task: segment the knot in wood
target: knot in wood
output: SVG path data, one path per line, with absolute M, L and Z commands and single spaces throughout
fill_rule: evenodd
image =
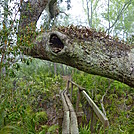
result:
M 64 45 L 60 38 L 55 34 L 52 34 L 50 37 L 50 39 L 49 44 L 53 52 L 56 53 L 60 52 L 64 47 Z

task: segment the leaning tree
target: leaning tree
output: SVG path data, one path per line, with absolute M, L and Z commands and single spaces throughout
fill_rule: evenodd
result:
M 131 44 L 131 48 L 127 43 L 116 38 L 116 39 L 108 35 L 104 32 L 98 31 L 81 26 L 76 26 L 62 27 L 54 28 L 53 30 L 40 32 L 39 35 L 35 34 L 35 30 L 36 24 L 43 11 L 46 9 L 50 12 L 50 19 L 54 18 L 59 12 L 56 7 L 56 0 L 28 0 L 27 2 L 23 1 L 21 2 L 20 15 L 19 29 L 18 38 L 18 43 L 22 42 L 28 36 L 28 40 L 32 42 L 31 46 L 25 45 L 25 42 L 22 47 L 24 54 L 29 55 L 33 57 L 54 62 L 62 63 L 71 66 L 88 73 L 114 79 L 124 83 L 130 86 L 134 87 L 134 49 Z M 29 36 L 28 31 L 31 31 Z

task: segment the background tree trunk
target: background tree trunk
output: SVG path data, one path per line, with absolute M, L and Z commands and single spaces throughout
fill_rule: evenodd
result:
M 52 64 L 54 65 L 54 74 L 56 77 L 57 73 L 57 64 L 56 63 Z
M 1 80 L 1 76 L 6 76 L 6 68 L 4 65 L 2 68 L 2 64 L 6 64 L 7 60 L 6 57 L 8 56 L 6 52 L 8 41 L 8 35 L 9 34 L 5 35 L 6 36 L 2 39 L 4 43 L 3 42 L 4 45 L 2 53 L 2 56 L 0 62 L 0 78 Z M 8 9 L 8 2 L 10 1 L 6 0 L 4 2 L 4 10 L 3 15 L 4 13 L 4 19 L 2 23 L 3 28 L 6 32 L 6 28 L 8 27 L 8 11 L 7 13 Z
M 64 77 L 64 68 L 63 64 L 61 64 L 61 67 L 62 73 L 61 73 Z
M 48 0 L 37 0 L 39 1 L 35 0 L 29 0 L 26 2 L 23 0 L 22 3 L 19 4 L 21 4 L 20 15 L 19 32 L 20 31 L 20 29 L 24 29 L 23 30 L 28 26 L 32 24 L 33 25 L 34 25 L 33 27 L 35 28 L 37 22 L 44 9 L 45 9 L 48 3 Z

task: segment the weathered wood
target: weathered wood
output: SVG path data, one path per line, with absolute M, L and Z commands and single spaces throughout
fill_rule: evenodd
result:
M 74 109 L 72 104 L 70 100 L 67 95 L 67 91 L 65 91 L 64 95 L 66 102 L 68 106 L 68 108 L 70 112 L 74 112 Z
M 68 79 L 67 84 L 67 93 L 69 93 L 69 87 L 70 81 Z
M 71 112 L 71 123 L 70 121 L 71 129 L 71 134 L 79 134 L 78 125 L 76 114 L 75 112 Z
M 64 92 L 65 92 L 64 90 L 61 94 L 61 96 L 63 107 L 63 111 L 69 111 L 68 104 L 67 106 L 66 101 L 64 97 Z
M 76 113 L 77 118 L 78 122 L 78 126 L 81 126 L 82 122 L 82 118 L 84 114 L 81 107 L 79 107 L 79 112 Z
M 73 84 L 71 82 L 71 93 L 70 100 L 72 101 L 73 89 Z
M 45 9 L 49 9 L 49 18 L 52 19 L 55 13 L 51 11 L 58 11 L 53 9 L 58 6 L 52 3 L 56 0 L 29 0 L 27 1 L 21 0 L 20 7 L 21 8 L 20 13 L 20 17 L 18 35 L 23 35 L 27 36 L 27 32 L 32 31 L 29 36 L 34 40 L 30 40 L 34 42 L 33 48 L 30 47 L 28 51 L 23 53 L 34 57 L 55 62 L 63 63 L 71 66 L 88 73 L 102 76 L 114 79 L 127 84 L 130 86 L 134 87 L 134 45 L 129 46 L 128 44 L 121 41 L 110 36 L 105 34 L 105 32 L 98 31 L 81 26 L 77 26 L 63 27 L 56 28 L 51 31 L 48 31 L 48 33 L 44 33 L 40 32 L 35 40 L 36 29 L 36 25 L 39 18 L 44 10 Z M 51 41 L 52 37 L 57 37 L 52 39 L 54 40 Z
M 69 131 L 67 130 L 68 128 L 68 124 L 70 125 L 69 128 L 71 134 L 77 134 L 79 133 L 78 126 L 77 117 L 72 104 L 70 100 L 67 95 L 68 92 L 69 94 L 69 82 L 71 82 L 71 97 L 72 95 L 73 89 L 73 85 L 77 86 L 78 87 L 76 107 L 77 114 L 79 110 L 80 95 L 81 91 L 82 93 L 87 100 L 92 109 L 92 113 L 91 126 L 91 133 L 94 133 L 94 121 L 93 110 L 103 124 L 104 128 L 104 131 L 107 126 L 108 128 L 109 123 L 107 118 L 101 111 L 98 107 L 88 95 L 84 90 L 84 88 L 79 86 L 79 85 L 74 82 L 70 80 L 68 80 L 67 85 L 67 90 L 64 90 L 61 94 L 61 96 L 63 104 L 63 109 L 65 112 L 63 113 L 65 113 L 63 121 L 63 129 L 67 127 L 67 129 L 63 131 L 65 132 Z M 67 114 L 68 110 L 70 114 L 70 118 L 69 120 L 69 115 L 67 115 Z M 67 123 L 64 122 L 67 121 Z
M 64 90 L 61 94 L 61 96 L 63 107 L 64 115 L 63 116 L 62 129 L 62 134 L 69 134 L 69 127 L 70 123 L 69 110 L 68 106 L 65 99 L 64 94 L 65 91 Z
M 85 97 L 89 103 L 90 105 L 93 109 L 96 114 L 102 123 L 103 123 L 105 129 L 109 124 L 107 117 L 101 112 L 101 111 L 98 107 L 88 95 L 85 91 L 82 91 L 82 93 Z
M 107 126 L 108 128 L 109 123 L 107 118 L 101 111 L 93 101 L 84 90 L 86 88 L 84 88 L 80 86 L 74 82 L 70 80 L 67 81 L 71 82 L 71 95 L 73 91 L 73 85 L 77 86 L 78 88 L 77 98 L 76 107 L 76 112 L 80 111 L 79 110 L 78 107 L 79 109 L 80 96 L 80 92 L 82 92 L 82 93 L 85 97 L 90 105 L 92 109 L 92 114 L 91 125 L 91 129 L 92 133 L 91 131 L 92 134 L 94 132 L 94 128 L 93 127 L 94 125 L 93 120 L 94 122 L 93 111 L 94 111 L 102 123 L 103 123 L 104 129 L 104 131 Z
M 45 8 L 48 2 L 48 0 L 44 0 L 43 3 L 41 0 L 35 1 L 37 0 L 29 0 L 28 2 L 22 1 L 21 6 L 22 11 L 21 9 L 20 12 L 20 21 L 19 26 L 20 28 L 24 28 L 29 24 L 36 24 L 36 23 L 38 20 L 41 14 Z M 29 4 L 31 9 L 32 10 L 28 9 L 28 8 Z M 39 7 L 41 8 L 38 8 Z
M 80 89 L 78 87 L 77 93 L 77 97 L 76 108 L 76 112 L 80 111 L 79 110 L 80 97 Z
M 74 82 L 70 80 L 69 80 L 73 85 L 77 86 L 80 90 L 84 90 L 85 88 L 82 87 Z
M 74 110 L 73 106 L 70 100 L 67 95 L 67 90 L 64 90 L 61 94 L 62 101 L 63 105 L 64 117 L 63 116 L 62 130 L 62 134 L 71 134 L 69 133 L 74 134 L 79 134 L 78 128 L 77 117 Z
M 62 134 L 70 134 L 70 126 L 69 128 L 70 124 L 69 111 L 65 111 L 64 114 L 62 126 Z
M 128 45 L 123 43 L 119 41 L 116 42 L 114 39 L 101 36 L 101 34 L 91 29 L 84 28 L 80 28 L 80 29 L 76 27 L 72 28 L 73 27 L 66 28 L 66 26 L 63 32 L 62 33 L 62 29 L 57 30 L 53 30 L 49 32 L 39 34 L 34 42 L 33 46 L 23 53 L 33 57 L 38 58 L 45 60 L 49 60 L 55 62 L 62 63 L 76 68 L 83 71 L 91 74 L 98 75 L 114 79 L 129 85 L 130 86 L 134 87 L 134 68 L 133 70 L 134 62 L 134 48 L 131 49 Z M 86 38 L 82 38 L 83 34 L 86 34 L 86 30 L 88 30 L 90 34 Z M 81 38 L 74 36 L 75 35 L 77 35 L 77 31 L 81 37 Z M 81 32 L 80 33 L 76 30 L 81 30 Z M 73 33 L 74 35 L 70 36 L 68 36 L 72 34 Z M 66 32 L 71 32 L 69 33 Z
M 90 126 L 91 134 L 93 134 L 95 130 L 94 128 L 95 124 L 95 115 L 92 107 L 91 110 L 91 122 Z
M 66 93 L 67 93 L 67 90 L 64 94 L 67 104 L 69 108 L 70 114 L 70 128 L 71 134 L 79 134 L 78 126 L 77 117 L 72 104 Z

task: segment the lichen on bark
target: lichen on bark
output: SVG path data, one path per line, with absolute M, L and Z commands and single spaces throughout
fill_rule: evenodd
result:
M 32 48 L 27 48 L 28 51 L 24 51 L 24 53 L 33 57 L 51 61 L 56 62 L 62 63 L 70 66 L 78 68 L 78 69 L 86 72 L 89 73 L 106 77 L 114 79 L 127 84 L 130 86 L 134 87 L 134 53 L 133 48 L 132 48 L 123 41 L 121 41 L 117 38 L 114 38 L 101 31 L 97 31 L 94 29 L 90 29 L 86 27 L 80 26 L 74 26 L 72 25 L 68 27 L 59 27 L 50 31 L 42 33 L 39 33 L 39 34 L 36 39 L 32 38 L 34 44 Z M 22 8 L 21 13 L 21 17 L 26 14 L 26 18 L 20 19 L 20 22 L 19 29 L 23 29 L 25 31 L 25 27 L 31 25 L 28 23 L 32 23 L 35 25 L 42 12 L 45 8 L 48 2 L 48 0 L 42 1 L 40 0 L 35 4 L 33 4 L 34 0 L 33 1 L 29 0 L 30 5 L 34 5 L 30 7 L 32 9 L 29 13 L 25 10 L 24 10 L 27 3 L 24 2 Z M 19 35 L 25 34 L 25 32 L 21 32 L 19 30 Z M 38 4 L 41 4 L 40 9 L 36 8 Z M 28 19 L 29 15 L 31 15 L 31 19 Z

